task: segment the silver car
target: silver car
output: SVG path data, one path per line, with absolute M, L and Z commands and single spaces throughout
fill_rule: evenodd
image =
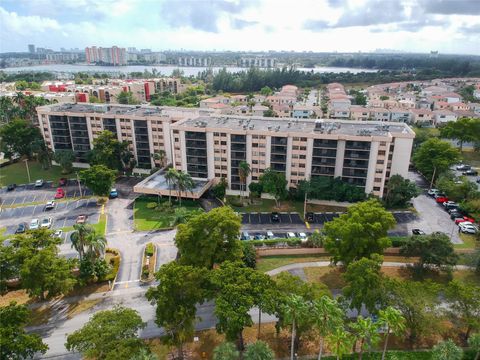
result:
M 32 219 L 30 223 L 29 228 L 31 230 L 35 230 L 39 228 L 40 223 L 38 219 Z

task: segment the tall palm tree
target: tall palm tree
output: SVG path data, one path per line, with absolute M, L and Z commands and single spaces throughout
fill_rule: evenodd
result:
M 239 168 L 238 169 L 241 185 L 241 193 L 243 197 L 243 193 L 246 189 L 246 185 L 247 179 L 251 172 L 251 170 L 250 166 L 247 162 L 243 161 L 242 160 L 239 164 Z
M 352 324 L 352 328 L 354 332 L 357 339 L 360 340 L 359 360 L 363 359 L 362 358 L 364 349 L 369 348 L 380 341 L 380 337 L 378 333 L 378 324 L 374 323 L 371 318 L 364 318 L 361 316 L 359 316 L 356 322 Z
M 74 226 L 73 224 L 74 231 L 71 235 L 72 248 L 74 248 L 79 254 L 79 258 L 81 261 L 85 253 L 86 243 L 87 245 L 86 239 L 89 233 L 92 232 L 92 228 L 90 226 L 83 224 L 75 224 Z
M 292 323 L 291 340 L 291 350 L 290 359 L 293 360 L 294 358 L 294 352 L 296 332 L 296 328 L 299 322 L 303 319 L 306 314 L 307 310 L 306 304 L 304 300 L 301 296 L 295 295 L 291 295 L 286 299 L 285 313 L 285 317 L 286 321 Z
M 165 165 L 166 156 L 166 152 L 164 150 L 160 150 L 153 154 L 152 153 L 152 157 L 156 160 L 160 162 L 160 167 L 164 167 Z
M 88 233 L 85 239 L 87 250 L 86 254 L 88 257 L 97 259 L 101 256 L 105 249 L 107 244 L 107 241 L 104 235 L 100 234 L 93 230 Z
M 171 199 L 172 187 L 176 189 L 179 172 L 174 168 L 169 168 L 164 177 L 167 183 L 167 185 L 169 189 L 169 203 L 171 206 Z
M 396 335 L 403 333 L 405 330 L 405 319 L 402 314 L 401 311 L 392 307 L 386 307 L 388 308 L 379 311 L 379 323 L 387 328 L 384 337 L 384 345 L 382 355 L 382 360 L 384 360 L 386 353 L 388 344 L 389 336 L 391 332 Z
M 330 334 L 334 332 L 336 328 L 342 326 L 344 315 L 344 313 L 336 301 L 324 295 L 320 299 L 313 301 L 313 314 L 316 326 L 319 332 L 320 336 L 320 343 L 318 356 L 318 360 L 322 360 L 324 341 L 325 337 Z
M 178 192 L 178 199 L 181 206 L 181 193 L 184 192 L 193 190 L 195 186 L 195 184 L 192 178 L 188 173 L 180 171 L 181 172 L 178 172 L 177 182 Z
M 354 342 L 353 336 L 344 329 L 340 327 L 340 328 L 335 329 L 332 333 L 327 336 L 326 340 L 332 353 L 335 355 L 337 360 L 339 360 L 341 357 L 349 352 Z

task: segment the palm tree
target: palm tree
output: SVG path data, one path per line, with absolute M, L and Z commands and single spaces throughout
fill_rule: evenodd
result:
M 305 315 L 307 311 L 306 303 L 302 297 L 297 295 L 291 294 L 286 300 L 286 305 L 284 309 L 285 311 L 285 319 L 287 322 L 291 322 L 292 326 L 291 337 L 291 352 L 290 356 L 291 360 L 295 359 L 294 358 L 294 345 L 296 334 L 296 327 L 301 320 Z
M 214 351 L 213 352 L 213 359 L 216 360 L 235 360 L 239 359 L 240 354 L 236 347 L 233 343 L 229 342 L 224 342 L 215 347 Z
M 363 351 L 368 345 L 368 349 L 369 348 L 376 343 L 380 342 L 380 337 L 378 334 L 378 324 L 374 323 L 371 318 L 364 318 L 361 316 L 359 316 L 354 324 L 352 324 L 352 328 L 356 336 L 360 341 L 359 360 L 361 360 L 363 355 Z
M 238 172 L 239 174 L 241 185 L 242 185 L 241 190 L 242 195 L 243 197 L 244 185 L 246 191 L 246 185 L 247 179 L 251 172 L 251 170 L 250 166 L 247 162 L 243 161 L 242 160 L 239 164 Z
M 405 319 L 402 314 L 399 310 L 389 306 L 385 309 L 379 311 L 379 323 L 387 328 L 386 329 L 384 340 L 384 345 L 382 355 L 382 360 L 384 360 L 386 354 L 390 332 L 396 335 L 405 332 Z
M 181 171 L 179 172 L 178 173 L 177 181 L 178 191 L 178 199 L 181 206 L 181 193 L 184 192 L 193 190 L 195 188 L 195 184 L 191 176 L 187 173 Z
M 270 348 L 266 342 L 262 341 L 258 341 L 247 345 L 246 349 L 243 355 L 243 360 L 275 360 L 275 355 L 271 348 Z
M 166 172 L 165 176 L 164 176 L 167 183 L 167 185 L 169 189 L 169 203 L 171 206 L 171 199 L 172 187 L 176 188 L 177 184 L 178 177 L 179 173 L 175 168 L 171 168 Z
M 325 295 L 318 299 L 313 302 L 313 315 L 315 319 L 315 323 L 319 332 L 320 336 L 320 343 L 318 356 L 318 360 L 322 359 L 323 352 L 324 340 L 327 335 L 331 333 L 337 328 L 341 326 L 343 321 L 344 313 L 336 301 Z
M 342 328 L 336 328 L 333 332 L 326 337 L 326 340 L 332 353 L 336 355 L 336 359 L 339 360 L 341 357 L 349 352 L 354 342 L 353 336 Z
M 74 231 L 71 235 L 72 248 L 74 248 L 79 254 L 79 259 L 82 260 L 84 253 L 85 255 L 86 242 L 86 238 L 89 233 L 92 232 L 92 228 L 87 225 L 83 224 L 75 224 L 74 226 L 73 224 Z
M 474 360 L 479 360 L 480 358 L 480 333 L 475 333 L 470 336 L 468 340 L 468 344 L 476 354 Z
M 86 255 L 91 258 L 95 258 L 95 259 L 99 258 L 104 251 L 107 245 L 107 241 L 104 235 L 100 234 L 93 230 L 87 234 L 85 238 L 85 242 L 87 249 Z
M 153 154 L 152 153 L 152 157 L 156 160 L 160 162 L 160 167 L 164 167 L 165 165 L 166 156 L 166 152 L 163 150 L 159 150 L 159 151 Z

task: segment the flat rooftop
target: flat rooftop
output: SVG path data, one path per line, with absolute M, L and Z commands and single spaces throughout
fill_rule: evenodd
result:
M 110 104 L 100 104 L 78 103 L 64 103 L 60 104 L 56 104 L 44 106 L 41 108 L 50 112 L 56 112 L 65 113 L 69 112 L 74 113 L 100 113 L 109 115 L 127 115 L 143 117 L 152 116 L 172 115 L 172 112 L 186 112 L 194 114 L 198 113 L 199 109 L 197 108 L 188 108 L 166 107 L 142 105 L 132 105 Z
M 290 118 L 271 118 L 243 116 L 200 116 L 192 119 L 186 119 L 175 124 L 174 127 L 194 127 L 201 128 L 242 130 L 245 131 L 250 130 L 276 132 L 281 133 L 286 132 L 319 133 L 343 135 L 378 136 L 386 136 L 390 133 L 395 134 L 409 134 L 414 135 L 413 131 L 407 124 L 394 122 L 366 121 L 341 120 L 327 119 L 309 119 L 309 120 Z

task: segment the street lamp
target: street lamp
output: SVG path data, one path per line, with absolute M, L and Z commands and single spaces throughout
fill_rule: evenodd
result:
M 28 159 L 24 159 L 24 161 L 26 165 L 26 167 L 28 178 L 29 183 L 31 183 L 31 179 L 28 165 Z
M 82 190 L 80 181 L 78 172 L 76 172 L 77 182 L 78 184 L 80 197 L 82 197 Z

